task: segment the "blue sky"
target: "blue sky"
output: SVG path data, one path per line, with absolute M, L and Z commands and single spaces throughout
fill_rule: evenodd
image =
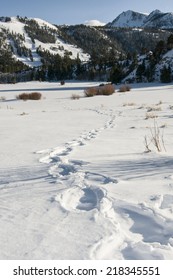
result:
M 173 12 L 173 0 L 146 0 L 142 1 L 138 0 L 76 0 L 31 0 L 24 1 L 26 0 L 1 0 L 0 11 L 0 16 L 15 16 L 17 15 L 31 17 L 38 17 L 48 21 L 52 23 L 59 24 L 78 24 L 83 23 L 88 20 L 96 19 L 102 22 L 106 23 L 113 20 L 114 18 L 122 12 L 130 9 L 136 11 L 147 13 L 149 13 L 154 10 L 158 9 L 164 12 Z

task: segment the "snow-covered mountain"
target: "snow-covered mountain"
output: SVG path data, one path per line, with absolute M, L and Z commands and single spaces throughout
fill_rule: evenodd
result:
M 14 58 L 31 67 L 37 67 L 42 65 L 42 53 L 48 52 L 53 55 L 57 54 L 63 57 L 68 54 L 72 60 L 78 58 L 83 62 L 89 61 L 91 53 L 95 47 L 93 44 L 97 41 L 98 38 L 105 40 L 103 44 L 108 50 L 111 44 L 120 52 L 122 47 L 118 45 L 120 40 L 119 37 L 115 37 L 107 34 L 106 31 L 107 26 L 112 27 L 135 27 L 142 28 L 140 27 L 169 28 L 173 27 L 173 13 L 163 13 L 157 9 L 148 15 L 128 10 L 128 11 L 122 13 L 111 23 L 99 30 L 96 26 L 103 25 L 100 21 L 94 20 L 85 22 L 85 25 L 88 29 L 84 27 L 80 26 L 80 30 L 77 30 L 79 37 L 83 36 L 80 42 L 76 37 L 74 39 L 74 30 L 69 27 L 68 31 L 59 26 L 54 25 L 44 20 L 37 18 L 7 17 L 0 17 L 0 46 L 7 49 L 12 53 Z M 90 41 L 90 50 L 85 42 L 86 40 Z M 87 35 L 92 32 L 95 32 L 92 37 Z M 95 28 L 90 29 L 90 26 Z M 100 53 L 100 50 L 96 51 Z M 120 42 L 121 46 L 122 42 Z
M 108 25 L 111 27 L 141 27 L 146 19 L 147 15 L 140 13 L 129 10 L 125 12 L 123 12 L 110 23 Z
M 146 28 L 167 29 L 172 29 L 173 27 L 173 13 L 170 12 L 166 13 L 161 12 L 160 10 L 156 10 L 152 11 L 149 15 L 129 10 L 127 11 L 122 13 L 117 17 L 110 23 L 107 25 L 110 27 L 137 27 Z
M 74 45 L 69 44 L 61 39 L 60 31 L 58 27 L 47 22 L 41 19 L 36 18 L 30 19 L 32 18 L 8 17 L 0 17 L 0 29 L 1 37 L 3 37 L 3 44 L 5 44 L 12 50 L 14 58 L 22 62 L 31 67 L 41 66 L 41 58 L 37 51 L 38 49 L 42 51 L 48 51 L 52 54 L 59 54 L 61 57 L 68 53 L 72 59 L 79 57 L 81 61 L 88 61 L 90 56 L 86 53 L 80 48 Z M 39 37 L 37 36 L 39 32 Z
M 161 29 L 172 29 L 173 27 L 173 13 L 164 13 L 158 10 L 156 10 L 149 14 L 149 15 L 146 19 L 142 27 L 158 28 Z
M 107 24 L 102 22 L 101 22 L 98 20 L 88 20 L 87 22 L 86 20 L 84 24 L 87 26 L 103 26 Z
M 16 82 L 27 80 L 44 80 L 85 79 L 99 79 L 106 80 L 110 79 L 110 70 L 115 64 L 125 60 L 128 52 L 128 61 L 125 61 L 120 78 L 130 74 L 130 79 L 135 78 L 136 70 L 133 66 L 133 55 L 130 59 L 132 53 L 144 54 L 153 53 L 154 69 L 152 66 L 152 76 L 150 80 L 160 80 L 161 71 L 165 65 L 166 59 L 166 67 L 170 65 L 173 76 L 173 62 L 169 60 L 172 52 L 170 52 L 167 59 L 161 55 L 166 55 L 166 51 L 171 51 L 173 48 L 172 38 L 168 41 L 169 36 L 171 36 L 171 30 L 161 30 L 161 28 L 166 28 L 170 29 L 173 25 L 173 13 L 163 13 L 157 9 L 148 15 L 129 11 L 123 13 L 109 25 L 101 26 L 99 21 L 90 21 L 85 24 L 70 26 L 65 25 L 61 26 L 57 26 L 39 18 L 7 17 L 0 17 L 0 70 L 1 82 Z M 150 75 L 148 67 L 150 64 L 147 56 L 144 60 L 147 75 L 142 73 L 142 78 L 139 69 L 140 79 Z M 158 50 L 155 51 L 156 46 L 160 41 L 164 42 L 163 51 L 158 56 Z M 157 66 L 163 58 L 163 64 Z M 155 27 L 154 31 L 147 27 Z M 131 75 L 132 71 L 135 75 Z M 129 70 L 126 66 L 129 65 Z M 155 76 L 154 71 L 157 72 Z

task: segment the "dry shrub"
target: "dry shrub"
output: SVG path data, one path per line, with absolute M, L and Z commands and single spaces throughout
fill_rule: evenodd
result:
M 161 111 L 163 109 L 159 106 L 160 107 L 156 106 L 158 107 L 155 106 L 153 107 L 147 107 L 147 112 L 157 111 Z
M 85 89 L 84 94 L 85 92 L 86 97 L 92 97 L 96 95 L 97 95 L 98 91 L 99 90 L 95 87 L 93 87 Z
M 5 101 L 6 99 L 6 97 L 2 96 L 0 97 L 0 101 Z
M 108 85 L 100 86 L 98 90 L 98 94 L 96 95 L 108 95 L 106 96 L 111 95 L 115 92 L 115 88 L 114 85 L 110 84 L 106 84 Z
M 130 89 L 132 88 L 128 85 L 122 85 L 119 90 L 119 92 L 124 92 L 132 90 Z
M 15 98 L 26 101 L 27 100 L 40 100 L 42 96 L 41 93 L 37 92 L 34 92 L 30 93 L 24 93 L 20 94 Z
M 91 97 L 97 95 L 107 95 L 105 96 L 111 95 L 115 92 L 115 88 L 114 85 L 110 84 L 105 84 L 107 85 L 101 85 L 97 87 L 95 87 L 87 88 L 84 92 L 87 97 Z
M 34 100 L 40 100 L 42 96 L 41 93 L 37 92 L 33 92 L 29 94 L 29 99 Z
M 150 146 L 151 144 L 155 147 L 158 152 L 161 152 L 163 149 L 166 153 L 166 150 L 164 140 L 164 131 L 163 129 L 161 134 L 161 131 L 155 119 L 154 120 L 154 127 L 150 128 L 150 136 L 149 140 L 147 136 L 144 137 L 144 141 L 146 150 L 146 152 L 151 152 Z M 164 130 L 164 127 L 163 128 Z
M 158 117 L 159 116 L 153 113 L 146 113 L 146 117 L 145 118 L 146 120 L 150 119 L 154 119 Z
M 15 97 L 18 99 L 25 101 L 29 99 L 29 94 L 25 93 L 21 93 L 23 94 L 19 94 L 19 95 Z
M 130 85 L 126 85 L 126 91 L 130 91 L 131 89 Z

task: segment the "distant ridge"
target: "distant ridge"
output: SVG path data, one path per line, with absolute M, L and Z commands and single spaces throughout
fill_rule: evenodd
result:
M 159 10 L 155 10 L 153 11 L 148 15 L 130 10 L 123 12 L 110 23 L 106 24 L 110 27 L 126 27 L 147 28 L 166 29 L 173 29 L 173 13 L 169 12 L 168 13 L 164 13 Z
M 110 23 L 108 25 L 111 27 L 141 27 L 144 23 L 144 22 L 147 17 L 145 14 L 140 13 L 129 10 L 125 12 L 123 12 Z

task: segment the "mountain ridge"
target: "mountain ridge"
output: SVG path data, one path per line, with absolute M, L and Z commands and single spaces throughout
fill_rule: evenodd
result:
M 138 12 L 135 12 L 131 10 L 128 10 L 123 12 L 119 15 L 110 23 L 108 23 L 108 26 L 111 27 L 121 27 L 119 28 L 128 27 L 141 27 L 142 24 L 146 18 L 146 15 Z
M 123 27 L 150 28 L 169 29 L 173 29 L 173 13 L 169 12 L 165 13 L 157 9 L 153 11 L 148 15 L 130 10 L 123 12 L 119 15 L 111 22 L 107 24 L 110 27 Z

